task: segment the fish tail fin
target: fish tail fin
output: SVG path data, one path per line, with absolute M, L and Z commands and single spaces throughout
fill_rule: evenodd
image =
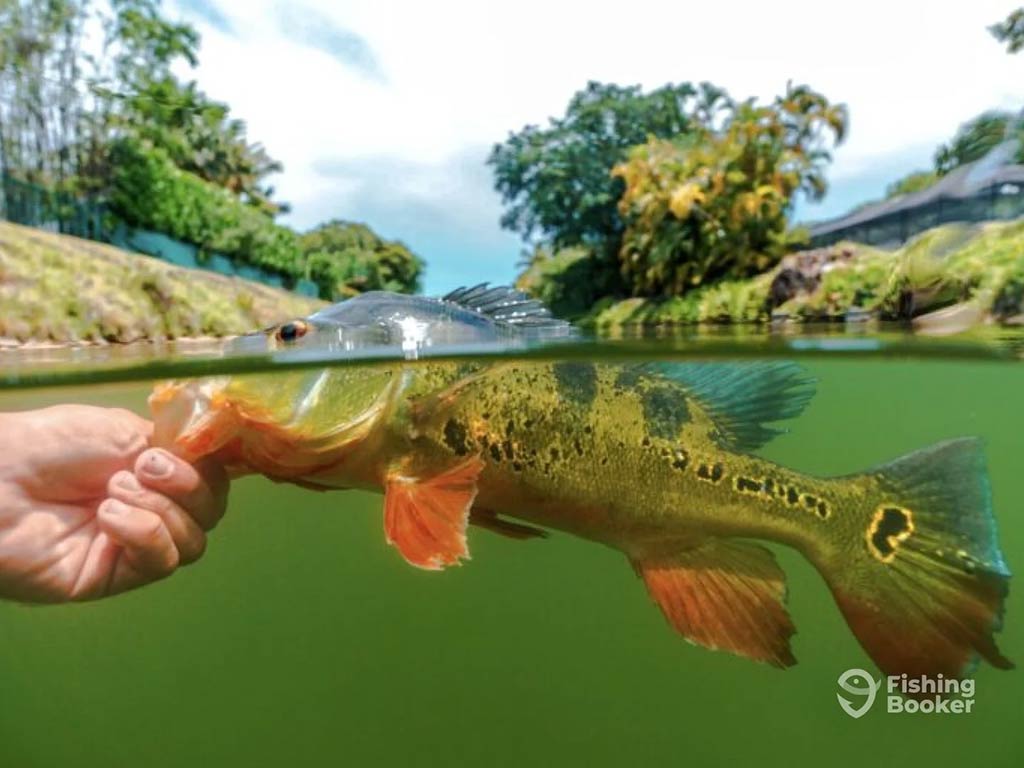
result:
M 818 563 L 848 624 L 867 653 L 885 674 L 961 677 L 971 672 L 980 656 L 998 668 L 1011 668 L 1013 664 L 999 652 L 992 634 L 1000 629 L 1010 574 L 998 546 L 984 459 L 978 439 L 966 438 L 943 442 L 894 460 L 867 473 L 879 491 L 866 497 L 856 541 L 847 543 Z

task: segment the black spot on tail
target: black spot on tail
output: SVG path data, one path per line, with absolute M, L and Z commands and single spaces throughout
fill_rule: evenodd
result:
M 897 507 L 886 507 L 881 510 L 881 515 L 877 520 L 871 533 L 871 543 L 882 556 L 889 556 L 895 551 L 894 542 L 899 540 L 900 535 L 910 531 L 910 520 L 906 511 Z
M 556 379 L 558 393 L 561 398 L 566 401 L 582 407 L 589 407 L 597 397 L 597 371 L 595 366 L 590 363 L 566 361 L 553 364 L 553 372 Z
M 653 436 L 671 440 L 677 439 L 684 424 L 688 422 L 689 416 L 687 405 L 678 388 L 670 386 L 657 386 L 644 391 L 641 397 L 641 402 L 647 431 Z

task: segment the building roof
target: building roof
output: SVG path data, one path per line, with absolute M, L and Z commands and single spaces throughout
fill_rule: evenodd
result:
M 1007 184 L 1024 184 L 1024 165 L 1007 162 L 1017 154 L 1017 140 L 1010 140 L 999 145 L 982 158 L 972 163 L 961 165 L 924 190 L 865 205 L 841 217 L 811 225 L 810 232 L 812 238 L 847 229 L 906 210 L 914 209 L 942 199 L 962 199 L 970 197 L 980 190 Z

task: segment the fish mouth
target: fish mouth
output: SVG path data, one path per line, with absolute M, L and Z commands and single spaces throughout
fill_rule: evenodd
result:
M 215 452 L 231 441 L 240 432 L 240 418 L 224 393 L 229 379 L 223 376 L 199 380 L 162 382 L 156 386 L 148 400 L 154 423 L 154 444 L 192 462 Z

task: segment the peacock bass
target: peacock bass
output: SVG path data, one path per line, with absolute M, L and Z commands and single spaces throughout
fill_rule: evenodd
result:
M 998 547 L 983 457 L 975 438 L 952 439 L 856 475 L 817 479 L 752 455 L 777 432 L 769 423 L 798 416 L 814 392 L 799 366 L 788 362 L 620 364 L 574 360 L 531 361 L 406 361 L 170 382 L 158 386 L 150 398 L 158 441 L 190 460 L 213 453 L 236 474 L 255 473 L 308 487 L 382 490 L 385 536 L 410 564 L 437 570 L 468 559 L 467 526 L 472 524 L 516 539 L 543 536 L 550 527 L 623 551 L 671 625 L 689 641 L 783 667 L 796 663 L 788 642 L 795 629 L 785 608 L 785 577 L 770 551 L 751 539 L 790 545 L 808 558 L 825 578 L 854 634 L 879 667 L 888 674 L 963 676 L 979 656 L 1001 669 L 1012 666 L 994 644 L 1010 575 Z M 326 352 L 374 346 L 401 346 L 409 359 L 431 343 L 504 343 L 572 333 L 540 305 L 511 289 L 477 286 L 435 300 L 384 293 L 367 293 L 310 316 L 237 340 L 243 350 L 297 348 Z

